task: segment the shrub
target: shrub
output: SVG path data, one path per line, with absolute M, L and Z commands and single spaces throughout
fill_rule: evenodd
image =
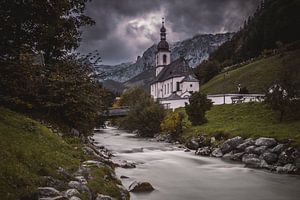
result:
M 129 106 L 130 110 L 127 116 L 119 120 L 119 125 L 123 128 L 130 130 L 130 131 L 137 130 L 141 136 L 148 137 L 152 137 L 160 131 L 160 125 L 165 115 L 165 112 L 163 108 L 159 103 L 154 101 L 149 94 L 144 91 L 143 89 L 139 88 L 132 88 L 126 92 L 121 96 L 120 103 L 121 106 Z
M 207 122 L 207 120 L 205 116 L 206 111 L 210 110 L 211 106 L 212 108 L 212 104 L 211 100 L 207 99 L 207 96 L 204 94 L 199 93 L 201 92 L 196 92 L 192 94 L 189 99 L 189 104 L 186 103 L 185 107 L 188 115 L 189 120 L 191 121 L 193 125 L 200 125 Z
M 161 124 L 161 128 L 162 132 L 172 134 L 172 136 L 174 139 L 179 137 L 182 134 L 183 130 L 190 126 L 191 126 L 191 122 L 188 119 L 188 117 L 186 113 L 183 109 L 177 109 L 173 112 L 169 112 L 164 119 Z

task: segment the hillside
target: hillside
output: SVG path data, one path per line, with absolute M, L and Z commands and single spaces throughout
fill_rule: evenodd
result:
M 213 106 L 211 110 L 207 112 L 208 123 L 204 124 L 200 126 L 193 126 L 185 130 L 183 135 L 183 139 L 185 140 L 190 137 L 205 133 L 205 134 L 212 135 L 218 133 L 223 133 L 228 134 L 232 137 L 238 135 L 246 138 L 249 137 L 255 138 L 260 137 L 273 137 L 281 141 L 287 139 L 292 139 L 293 143 L 299 146 L 300 144 L 300 120 L 288 120 L 278 124 L 278 115 L 273 111 L 268 108 L 265 104 L 259 103 L 244 103 L 246 104 L 226 105 Z
M 300 7 L 300 0 L 262 0 L 260 6 L 257 7 L 256 12 L 245 21 L 243 27 L 233 36 L 231 40 L 223 44 L 214 52 L 210 56 L 210 60 L 214 60 L 225 65 L 238 63 L 258 56 L 266 49 L 271 49 L 280 48 L 282 45 L 294 42 L 300 39 L 300 29 L 295 27 L 300 27 L 300 20 L 299 22 L 300 15 L 299 11 Z
M 29 199 L 38 199 L 37 188 L 43 186 L 47 186 L 51 185 L 60 191 L 68 189 L 67 181 L 74 180 L 73 173 L 78 170 L 81 162 L 90 159 L 95 159 L 94 156 L 84 154 L 82 150 L 83 144 L 80 139 L 75 137 L 71 138 L 67 137 L 63 138 L 54 133 L 49 129 L 38 122 L 31 119 L 25 116 L 1 107 L 0 108 L 0 144 L 1 148 L 0 155 L 0 200 Z M 111 167 L 107 167 L 103 164 L 102 168 L 96 168 L 90 171 L 95 178 L 88 179 L 88 186 L 93 194 L 105 194 L 120 198 L 120 194 L 115 181 L 108 181 L 103 179 L 108 173 L 109 177 L 113 173 Z M 77 194 L 83 200 L 88 199 L 86 193 Z
M 289 73 L 292 81 L 296 83 L 298 90 L 300 87 L 300 67 L 299 69 L 300 61 L 300 49 L 295 51 L 285 52 L 283 56 L 279 55 L 271 56 L 273 57 L 263 58 L 252 63 L 236 69 L 220 74 L 216 76 L 208 82 L 200 87 L 201 91 L 207 94 L 230 93 L 236 93 L 238 84 L 242 84 L 242 87 L 247 87 L 250 93 L 264 93 L 265 89 L 269 88 L 272 84 L 281 78 L 284 73 Z

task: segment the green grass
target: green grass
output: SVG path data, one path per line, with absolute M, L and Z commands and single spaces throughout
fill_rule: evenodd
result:
M 48 129 L 37 122 L 24 116 L 0 107 L 0 144 L 1 148 L 0 155 L 0 196 L 4 199 L 9 199 L 32 198 L 36 191 L 37 187 L 42 184 L 41 176 L 51 176 L 59 178 L 62 178 L 56 171 L 58 167 L 62 167 L 71 172 L 77 169 L 80 163 L 81 152 L 77 150 L 77 151 L 63 140 L 55 135 Z
M 285 70 L 292 71 L 292 75 L 291 79 L 296 82 L 298 87 L 300 86 L 300 66 L 300 50 L 295 51 L 287 52 L 282 56 L 278 55 L 256 61 L 252 63 L 231 71 L 225 73 L 225 80 L 224 77 L 224 73 L 218 75 L 204 85 L 199 88 L 204 93 L 208 94 L 229 93 L 236 93 L 238 84 L 240 84 L 247 87 L 250 93 L 261 93 L 271 86 L 274 82 L 279 80 Z
M 36 193 L 37 187 L 43 185 L 43 181 L 42 176 L 51 176 L 58 179 L 68 181 L 57 172 L 58 167 L 62 167 L 71 174 L 77 170 L 81 162 L 85 160 L 94 159 L 94 157 L 84 155 L 82 149 L 83 144 L 79 138 L 69 137 L 61 138 L 52 133 L 49 129 L 37 122 L 23 115 L 4 108 L 0 107 L 0 183 L 0 200 L 11 199 L 37 199 Z M 115 182 L 110 182 L 103 184 L 105 175 L 111 174 L 110 167 L 105 167 L 96 170 L 94 178 L 90 180 L 88 184 L 92 186 L 93 191 L 97 191 L 102 194 L 118 197 L 120 192 L 116 190 Z M 87 199 L 86 194 L 81 194 L 82 199 Z
M 202 134 L 206 134 L 211 135 L 222 132 L 230 136 L 234 136 L 238 135 L 244 137 L 251 137 L 255 138 L 264 136 L 267 137 L 273 137 L 280 141 L 286 139 L 292 139 L 295 145 L 300 146 L 300 120 L 294 120 L 286 121 L 279 123 L 278 120 L 278 114 L 268 108 L 265 104 L 259 103 L 245 103 L 243 104 L 239 104 L 223 105 L 213 106 L 211 110 L 207 112 L 208 123 L 204 124 L 200 126 L 192 126 L 186 129 L 182 137 L 184 141 L 188 138 Z
M 121 183 L 119 180 L 115 180 L 112 176 L 111 178 L 112 169 L 111 169 L 107 167 L 102 167 L 100 168 L 93 168 L 91 173 L 93 178 L 90 182 L 89 180 L 88 186 L 91 190 L 93 193 L 97 194 L 97 193 L 101 194 L 105 194 L 115 198 L 118 199 L 122 199 L 121 193 L 120 192 L 117 186 L 117 184 L 121 185 Z M 129 199 L 129 193 L 127 193 L 127 199 Z M 107 175 L 107 178 L 105 179 L 102 178 L 106 175 Z

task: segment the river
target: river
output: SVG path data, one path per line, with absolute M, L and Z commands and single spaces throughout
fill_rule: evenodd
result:
M 218 158 L 203 157 L 194 155 L 194 152 L 185 152 L 181 149 L 173 145 L 166 143 L 150 141 L 150 140 L 136 137 L 132 134 L 110 127 L 94 135 L 94 139 L 102 145 L 113 152 L 115 156 L 114 159 L 126 160 L 138 163 L 136 168 L 130 169 L 116 168 L 116 173 L 119 178 L 122 174 L 130 178 L 122 180 L 123 185 L 128 188 L 133 181 L 146 181 L 151 183 L 155 189 L 154 192 L 138 194 L 131 193 L 131 199 L 136 200 L 240 200 L 296 200 L 300 199 L 300 176 L 294 175 L 289 175 L 275 174 L 267 171 L 245 168 L 243 164 L 234 162 L 228 162 Z

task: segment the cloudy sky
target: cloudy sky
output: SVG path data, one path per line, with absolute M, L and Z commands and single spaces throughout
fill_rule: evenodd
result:
M 253 13 L 260 1 L 261 0 L 94 0 L 87 5 L 86 14 L 95 20 L 96 25 L 92 27 L 84 28 L 83 32 L 81 45 L 79 51 L 84 53 L 99 50 L 104 64 L 118 64 L 122 62 L 133 61 L 149 47 L 154 43 L 159 42 L 159 30 L 161 26 L 161 18 L 164 17 L 167 30 L 167 41 L 174 42 L 188 38 L 200 33 L 215 33 L 232 32 L 238 30 L 246 18 Z

